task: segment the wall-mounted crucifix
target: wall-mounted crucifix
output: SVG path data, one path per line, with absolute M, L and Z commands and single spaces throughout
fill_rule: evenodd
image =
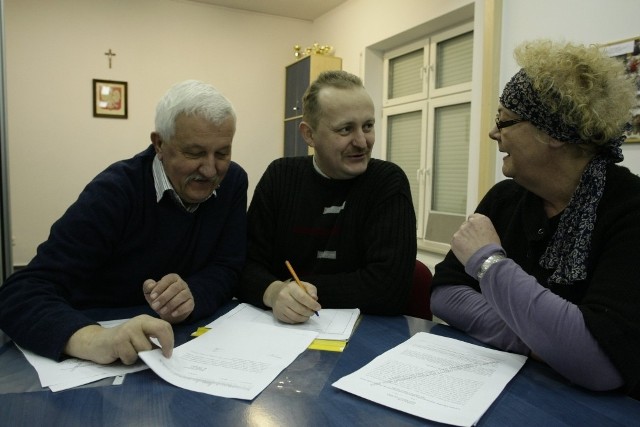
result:
M 108 61 L 110 70 L 112 67 L 112 58 L 117 55 L 110 49 L 107 51 L 109 52 L 105 52 L 105 55 L 108 56 Z

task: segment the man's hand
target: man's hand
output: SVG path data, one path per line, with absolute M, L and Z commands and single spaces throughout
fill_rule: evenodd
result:
M 275 317 L 282 322 L 293 324 L 306 322 L 315 312 L 319 311 L 321 307 L 317 300 L 317 290 L 315 286 L 307 282 L 301 282 L 306 291 L 302 289 L 293 281 L 275 281 L 269 285 L 263 296 L 263 301 L 266 306 L 271 307 Z
M 489 243 L 501 244 L 500 239 L 490 219 L 482 214 L 473 213 L 467 219 L 454 234 L 451 243 L 451 249 L 460 262 L 466 266 L 468 259 L 478 250 Z
M 97 325 L 91 325 L 80 329 L 73 334 L 67 343 L 64 350 L 67 355 L 95 362 L 101 364 L 109 364 L 119 359 L 126 365 L 134 364 L 138 357 L 138 352 L 153 349 L 153 344 L 150 340 L 151 336 L 156 338 L 162 347 L 162 353 L 167 358 L 171 357 L 174 344 L 173 330 L 170 324 L 163 320 L 146 315 L 141 315 L 131 319 L 124 323 L 115 327 L 107 328 Z
M 172 324 L 181 322 L 189 316 L 195 307 L 193 296 L 186 282 L 178 274 L 172 273 L 165 276 L 157 282 L 151 279 L 146 280 L 143 284 L 143 292 L 146 300 L 153 310 L 163 319 Z

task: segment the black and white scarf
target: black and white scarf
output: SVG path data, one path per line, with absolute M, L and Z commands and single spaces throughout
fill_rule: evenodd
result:
M 624 134 L 606 143 L 589 163 L 583 172 L 581 179 L 568 205 L 561 215 L 557 229 L 539 262 L 543 268 L 555 269 L 548 281 L 560 284 L 570 284 L 587 278 L 587 261 L 591 247 L 591 237 L 597 218 L 597 208 L 605 188 L 607 164 L 623 161 L 621 145 L 625 138 Z M 581 139 L 576 128 L 565 123 L 561 115 L 544 105 L 525 70 L 519 70 L 507 84 L 500 98 L 501 104 L 555 139 L 568 143 L 585 144 L 590 142 Z

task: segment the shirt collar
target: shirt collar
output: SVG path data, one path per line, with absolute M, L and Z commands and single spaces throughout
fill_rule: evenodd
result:
M 333 179 L 327 175 L 323 172 L 322 171 L 318 165 L 314 154 L 313 159 L 313 165 L 315 170 L 322 176 L 328 179 Z
M 193 213 L 199 207 L 199 203 L 185 204 L 179 196 L 173 187 L 167 176 L 163 166 L 157 155 L 154 158 L 152 165 L 154 184 L 156 192 L 156 199 L 158 204 L 166 192 L 170 193 L 171 199 L 188 212 Z M 206 200 L 212 196 L 218 196 L 215 189 L 210 196 Z

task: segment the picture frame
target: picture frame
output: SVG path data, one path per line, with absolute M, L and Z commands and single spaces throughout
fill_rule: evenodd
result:
M 635 81 L 636 89 L 636 103 L 631 111 L 632 117 L 630 124 L 632 129 L 626 132 L 627 139 L 624 142 L 633 143 L 640 143 L 640 36 L 627 39 L 601 45 L 608 56 L 617 58 L 624 63 L 626 74 Z
M 92 83 L 93 101 L 93 116 L 103 118 L 128 119 L 128 91 L 127 82 L 101 79 L 93 79 Z

